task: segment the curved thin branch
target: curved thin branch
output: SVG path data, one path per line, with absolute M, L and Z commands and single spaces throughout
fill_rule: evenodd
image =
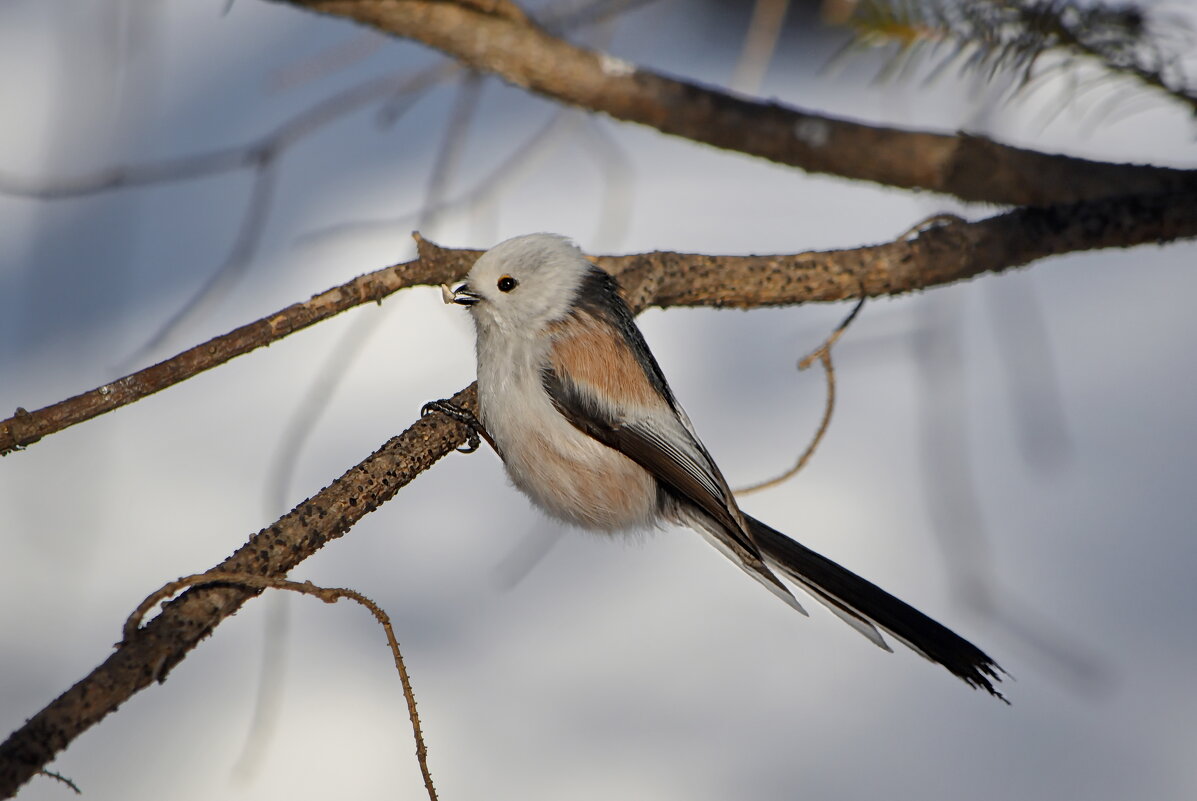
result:
M 850 313 L 819 347 L 799 361 L 797 367 L 799 371 L 806 370 L 818 359 L 824 371 L 827 391 L 824 413 L 815 433 L 805 449 L 792 467 L 775 476 L 733 490 L 737 498 L 781 485 L 795 476 L 808 464 L 829 428 L 836 403 L 836 384 L 835 371 L 831 355 L 831 350 L 858 315 L 865 303 L 863 296 Z
M 1111 164 L 1015 148 L 967 134 L 940 134 L 869 125 L 735 96 L 718 90 L 655 73 L 601 53 L 574 46 L 524 19 L 481 11 L 477 2 L 466 3 L 449 0 L 281 0 L 316 12 L 344 17 L 393 35 L 413 39 L 440 50 L 472 68 L 493 73 L 515 85 L 567 104 L 653 127 L 665 133 L 816 172 L 907 188 L 923 188 L 954 195 L 964 200 L 1017 205 L 1063 203 L 1109 196 L 1112 192 L 1142 194 L 1197 190 L 1197 172 L 1148 166 Z
M 389 616 L 376 602 L 359 592 L 348 588 L 318 586 L 309 581 L 300 582 L 272 576 L 250 575 L 210 571 L 184 577 L 168 583 L 147 597 L 127 619 L 123 631 L 123 643 L 134 638 L 143 619 L 155 605 L 186 589 L 213 584 L 229 584 L 255 590 L 278 589 L 310 595 L 330 604 L 344 598 L 351 600 L 366 608 L 383 628 L 401 684 L 416 745 L 416 756 L 430 801 L 438 801 L 427 759 L 427 749 L 409 675 Z
M 408 96 L 417 95 L 434 86 L 457 70 L 451 62 L 437 64 L 414 73 L 391 74 L 370 80 L 330 96 L 301 111 L 279 124 L 270 132 L 245 144 L 216 150 L 137 164 L 118 165 L 89 174 L 53 179 L 36 179 L 0 170 L 0 193 L 14 197 L 42 200 L 85 197 L 119 189 L 182 181 L 250 168 L 257 169 L 278 159 L 280 155 L 301 140 L 347 115 L 394 95 Z
M 947 223 L 888 244 L 842 250 L 771 256 L 719 256 L 665 252 L 597 257 L 595 261 L 617 276 L 633 308 L 681 306 L 752 307 L 836 301 L 911 292 L 1021 266 L 1047 256 L 1092 249 L 1135 246 L 1197 236 L 1197 195 L 1184 194 L 1122 197 L 1043 208 L 1023 208 L 973 223 L 949 217 Z M 190 349 L 170 359 L 90 391 L 33 412 L 21 409 L 0 424 L 0 456 L 21 448 L 49 434 L 133 402 L 359 304 L 379 301 L 396 290 L 416 285 L 438 285 L 462 276 L 482 251 L 444 248 L 417 237 L 420 258 L 367 274 Z

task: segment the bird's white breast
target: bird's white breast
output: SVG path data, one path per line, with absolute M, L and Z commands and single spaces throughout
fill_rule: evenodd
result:
M 489 337 L 480 329 L 477 343 L 480 419 L 497 444 L 512 482 L 549 515 L 584 528 L 610 531 L 651 526 L 657 517 L 657 485 L 650 474 L 628 458 L 577 429 L 557 411 L 541 382 L 541 368 L 548 363 L 549 338 L 504 334 Z

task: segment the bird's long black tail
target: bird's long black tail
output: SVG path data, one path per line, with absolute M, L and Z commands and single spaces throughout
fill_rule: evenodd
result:
M 876 643 L 885 647 L 872 625 L 879 627 L 931 661 L 938 663 L 972 686 L 984 689 L 1000 699 L 1006 700 L 992 683 L 1000 680 L 1004 671 L 984 652 L 946 627 L 875 585 L 764 524 L 745 515 L 753 539 L 768 562 Z

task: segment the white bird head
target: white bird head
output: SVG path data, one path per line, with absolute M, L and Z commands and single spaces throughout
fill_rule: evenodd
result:
M 496 328 L 509 335 L 522 333 L 531 336 L 538 334 L 549 324 L 562 319 L 571 312 L 583 279 L 593 267 L 581 252 L 568 238 L 556 234 L 538 233 L 509 239 L 495 246 L 478 258 L 463 284 L 451 292 L 445 289 L 445 301 L 469 307 L 481 332 Z

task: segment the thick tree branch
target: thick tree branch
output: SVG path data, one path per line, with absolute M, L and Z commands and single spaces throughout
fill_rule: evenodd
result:
M 164 606 L 160 615 L 119 645 L 111 656 L 0 744 L 0 797 L 10 797 L 70 742 L 151 682 L 164 681 L 170 670 L 218 624 L 260 591 L 238 586 L 214 585 L 194 588 Z M 251 537 L 247 543 L 212 570 L 227 573 L 281 577 L 328 542 L 337 538 L 464 440 L 469 429 L 442 415 L 432 415 L 420 420 L 312 498 L 301 503 L 279 521 Z M 473 385 L 454 396 L 453 404 L 476 410 Z
M 1050 256 L 1086 250 L 1158 243 L 1197 236 L 1197 195 L 1187 194 L 1120 197 L 1056 206 L 1022 208 L 976 222 L 956 220 L 883 245 L 782 256 L 751 256 L 733 257 L 661 252 L 619 257 L 597 257 L 595 261 L 617 275 L 633 307 L 710 306 L 743 308 L 858 299 L 863 291 L 866 297 L 901 294 L 962 281 L 986 273 L 996 273 Z
M 1197 236 L 1197 195 L 1122 197 L 1043 208 L 1024 208 L 977 222 L 958 221 L 923 232 L 916 238 L 854 249 L 771 256 L 719 256 L 666 252 L 598 257 L 594 260 L 618 277 L 631 304 L 638 310 L 648 306 L 728 306 L 741 308 L 844 300 L 859 297 L 862 286 L 867 296 L 891 295 L 924 289 L 1026 264 L 1051 255 L 1110 247 L 1125 247 Z M 380 300 L 402 287 L 449 282 L 465 273 L 481 251 L 448 249 L 419 238 L 418 259 L 367 274 L 181 353 L 169 360 L 32 413 L 19 408 L 14 416 L 0 422 L 0 455 L 12 452 L 57 431 L 128 404 L 357 305 Z
M 474 69 L 490 72 L 513 84 L 563 102 L 696 141 L 816 172 L 907 188 L 921 188 L 951 194 L 965 200 L 1018 205 L 1064 203 L 1109 196 L 1113 192 L 1135 194 L 1197 191 L 1197 172 L 1149 166 L 1109 164 L 1015 148 L 967 134 L 948 135 L 873 126 L 748 99 L 662 75 L 568 43 L 512 13 L 489 13 L 478 3 L 461 3 L 450 0 L 283 0 L 318 12 L 344 17 L 397 36 L 414 39 L 442 51 Z

